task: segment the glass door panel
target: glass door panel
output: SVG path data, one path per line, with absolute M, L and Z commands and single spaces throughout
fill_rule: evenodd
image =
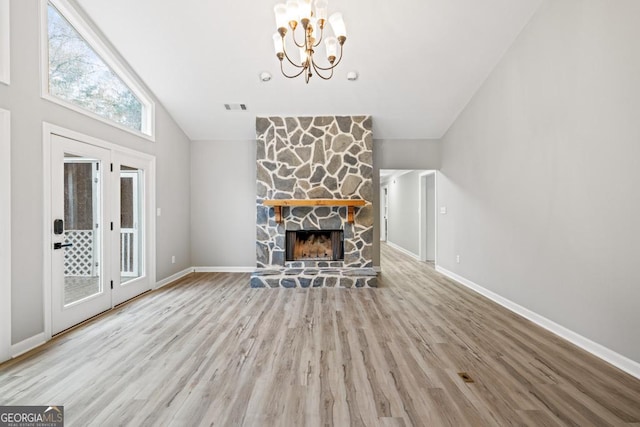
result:
M 143 180 L 142 179 L 143 171 L 135 168 L 122 165 L 120 169 L 120 266 L 121 284 L 142 276 L 144 258 L 143 257 L 141 232 L 144 228 L 141 201 L 141 191 L 143 187 Z
M 84 158 L 65 152 L 64 157 L 64 296 L 64 306 L 69 305 L 102 292 L 103 286 L 100 267 L 101 263 L 100 234 L 102 218 L 100 214 L 102 201 L 100 191 L 101 185 L 100 164 L 98 160 Z

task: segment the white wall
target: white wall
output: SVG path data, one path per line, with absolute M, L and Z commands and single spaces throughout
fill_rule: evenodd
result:
M 420 181 L 420 171 L 411 171 L 391 179 L 388 188 L 388 198 L 389 202 L 387 240 L 389 244 L 397 246 L 418 257 L 420 252 L 420 201 L 419 197 Z
M 256 268 L 256 207 L 256 141 L 196 141 L 191 144 L 191 250 L 195 267 L 241 267 Z
M 10 83 L 10 23 L 9 17 L 10 13 L 10 0 L 0 0 L 0 83 L 6 84 Z
M 190 211 L 189 140 L 161 105 L 157 104 L 156 143 L 152 142 L 42 99 L 40 95 L 39 12 L 40 3 L 36 1 L 12 1 L 11 6 L 11 86 L 0 85 L 0 107 L 10 111 L 12 119 L 11 173 L 12 181 L 12 300 L 12 343 L 15 344 L 44 332 L 43 305 L 43 256 L 42 251 L 43 217 L 42 125 L 44 121 L 126 147 L 155 155 L 157 159 L 157 206 L 162 209 L 162 216 L 157 219 L 157 280 L 162 279 L 191 266 L 190 245 Z M 171 265 L 171 255 L 176 255 L 176 263 Z
M 192 223 L 191 232 L 191 249 L 194 267 L 248 267 L 255 266 L 255 217 L 256 177 L 255 141 L 194 141 L 191 150 L 191 191 L 192 195 L 191 210 Z M 374 188 L 379 188 L 379 169 L 438 169 L 440 164 L 440 149 L 438 140 L 374 140 Z M 380 196 L 376 190 L 374 194 L 375 223 L 374 228 L 374 265 L 379 267 L 379 202 Z
M 439 216 L 438 263 L 443 267 L 628 358 L 640 363 L 640 309 L 640 271 L 637 267 L 640 256 L 640 162 L 640 50 L 637 45 L 640 38 L 640 2 L 633 0 L 547 0 L 443 139 L 442 173 L 438 177 L 438 206 L 447 206 L 448 214 Z M 455 262 L 456 253 L 461 255 L 460 265 Z

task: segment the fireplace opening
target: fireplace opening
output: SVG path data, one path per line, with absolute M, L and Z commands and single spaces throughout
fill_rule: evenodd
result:
M 296 231 L 286 231 L 286 254 L 286 261 L 339 261 L 344 260 L 344 234 L 342 230 L 300 230 Z

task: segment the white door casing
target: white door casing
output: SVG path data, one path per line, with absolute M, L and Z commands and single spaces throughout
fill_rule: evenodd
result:
M 6 110 L 0 109 L 0 362 L 7 360 L 12 357 L 11 350 L 12 339 L 11 334 L 11 220 L 11 179 L 10 112 Z
M 436 171 L 429 171 L 419 174 L 419 192 L 418 196 L 420 213 L 419 216 L 419 259 L 422 261 L 431 261 L 435 262 L 437 256 L 436 251 L 437 216 L 436 213 L 436 183 L 437 185 Z

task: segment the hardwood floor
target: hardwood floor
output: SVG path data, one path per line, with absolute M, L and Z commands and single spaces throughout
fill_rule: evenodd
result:
M 437 273 L 429 266 L 417 262 L 383 245 L 383 271 L 378 289 L 249 289 L 249 274 L 193 274 L 176 285 L 151 293 L 60 337 L 23 358 L 0 366 L 0 404 L 64 405 L 67 425 L 286 426 L 459 426 L 532 425 L 541 426 L 640 425 L 640 381 L 616 369 Z M 458 373 L 466 372 L 475 382 L 466 384 Z

